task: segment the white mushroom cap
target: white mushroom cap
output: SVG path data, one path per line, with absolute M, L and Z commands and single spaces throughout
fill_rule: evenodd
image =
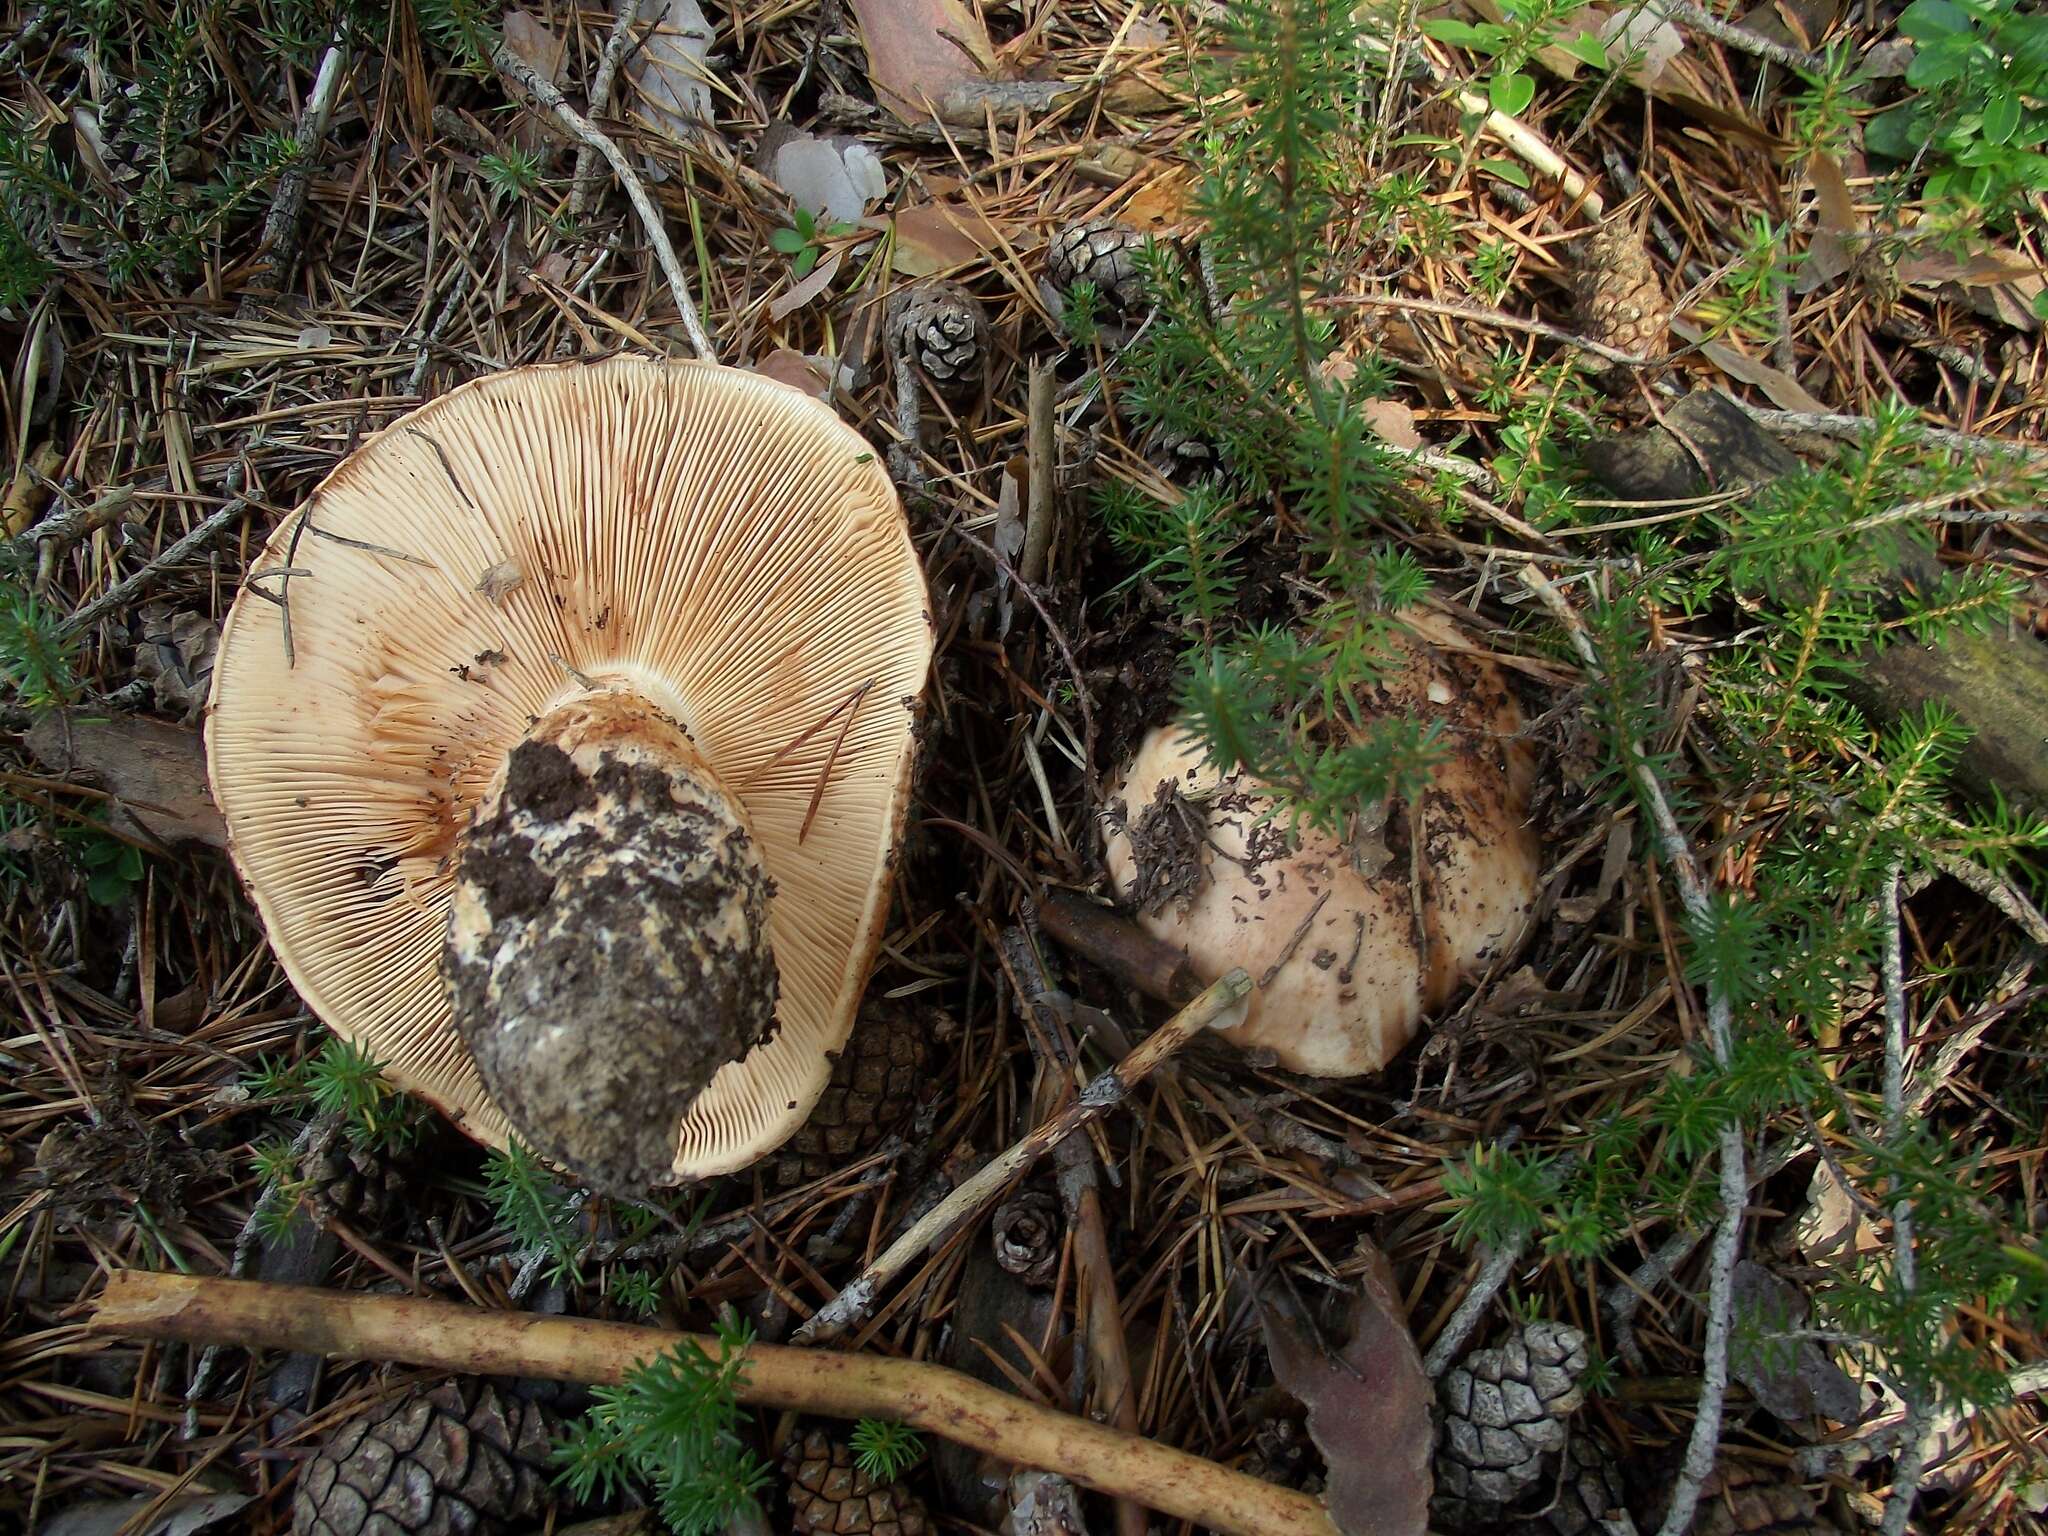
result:
M 886 913 L 890 860 L 906 809 L 914 714 L 933 646 L 926 593 L 900 505 L 870 446 L 817 400 L 745 370 L 624 358 L 511 370 L 453 390 L 366 441 L 278 529 L 253 568 L 301 570 L 289 580 L 290 660 L 279 609 L 245 588 L 223 628 L 207 727 L 209 771 L 239 866 L 285 971 L 322 1021 L 382 1059 L 395 1083 L 432 1100 L 481 1140 L 502 1144 L 509 1130 L 454 1027 L 440 969 L 459 846 L 511 751 L 544 716 L 598 688 L 630 692 L 673 721 L 743 813 L 772 889 L 770 930 L 778 987 L 774 1036 L 717 1074 L 674 1130 L 676 1178 L 746 1167 L 802 1123 L 851 1027 Z
M 1405 814 L 1397 807 L 1385 830 L 1392 854 L 1379 870 L 1363 870 L 1337 838 L 1304 829 L 1287 839 L 1270 795 L 1240 771 L 1227 775 L 1204 763 L 1200 744 L 1173 725 L 1150 731 L 1109 798 L 1122 809 L 1105 818 L 1107 866 L 1119 896 L 1139 901 L 1141 888 L 1160 897 L 1137 918 L 1150 933 L 1185 949 L 1192 967 L 1205 982 L 1241 965 L 1256 983 L 1246 1020 L 1225 1035 L 1240 1047 L 1270 1051 L 1280 1067 L 1335 1078 L 1381 1069 L 1413 1039 L 1422 1019 L 1521 942 L 1537 893 L 1540 855 L 1525 818 L 1534 765 L 1532 750 L 1516 738 L 1524 719 L 1497 667 L 1472 656 L 1449 624 L 1425 613 L 1403 614 L 1408 664 L 1369 700 L 1378 712 L 1441 721 L 1447 752 L 1420 801 L 1422 859 L 1408 858 Z M 1157 867 L 1178 858 L 1183 870 Z

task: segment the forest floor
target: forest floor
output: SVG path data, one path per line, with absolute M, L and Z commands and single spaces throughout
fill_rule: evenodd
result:
M 1171 1012 L 1054 931 L 1058 892 L 1120 899 L 1104 869 L 1102 812 L 1117 764 L 1172 708 L 1191 627 L 1097 511 L 1108 484 L 1172 495 L 1190 456 L 1141 432 L 1119 401 L 1119 328 L 1063 319 L 1047 247 L 1089 218 L 1192 243 L 1207 103 L 1187 85 L 1203 16 L 1114 1 L 727 5 L 648 5 L 623 33 L 602 7 L 156 0 L 147 5 L 10 5 L 0 39 L 7 215 L 0 260 L 8 558 L 0 792 L 0 1527 L 24 1531 L 286 1530 L 301 1468 L 335 1427 L 441 1374 L 395 1365 L 105 1337 L 89 1319 L 112 1272 L 233 1275 L 705 1331 L 730 1306 L 767 1342 L 786 1340 L 905 1226 Z M 1313 1081 L 1207 1041 L 1098 1123 L 1093 1221 L 1047 1162 L 1021 1187 L 896 1280 L 851 1347 L 964 1368 L 1047 1408 L 1106 1412 L 1147 1438 L 1314 1492 L 1326 1471 L 1268 1354 L 1276 1314 L 1332 1331 L 1386 1259 L 1405 1326 L 1426 1356 L 1477 1289 L 1462 1346 L 1498 1345 L 1535 1319 L 1582 1331 L 1587 1362 L 1569 1422 L 1650 1532 L 1707 1393 L 1724 1409 L 1701 1530 L 1877 1530 L 1896 1492 L 1901 1399 L 1842 1324 L 1792 1341 L 1821 1363 L 1705 1365 L 1746 1284 L 1823 1293 L 1843 1245 L 1889 1252 L 1888 1205 L 1842 1192 L 1855 1119 L 1788 1109 L 1750 1122 L 1743 1275 L 1715 1274 L 1714 1145 L 1646 1131 L 1638 1156 L 1701 1198 L 1642 1212 L 1589 1253 L 1557 1221 L 1502 1248 L 1472 1215 L 1475 1150 L 1592 1155 L 1588 1129 L 1691 1070 L 1719 981 L 1697 969 L 1665 846 L 1591 790 L 1583 658 L 1529 632 L 1531 561 L 1563 578 L 1740 492 L 1613 493 L 1584 477 L 1586 445 L 1646 431 L 1686 391 L 1723 391 L 1809 462 L 1902 399 L 1972 467 L 1998 442 L 2039 446 L 2048 409 L 2041 190 L 1960 243 L 1879 239 L 1906 215 L 1859 156 L 1792 156 L 1818 93 L 1786 67 L 1831 43 L 1872 71 L 1851 116 L 1909 91 L 1897 7 L 1789 0 L 1736 14 L 1666 5 L 1657 78 L 1592 68 L 1560 46 L 1628 10 L 1554 4 L 1521 31 L 1482 5 L 1427 8 L 1468 28 L 1402 32 L 1374 180 L 1338 194 L 1379 259 L 1337 282 L 1335 352 L 1385 371 L 1386 437 L 1460 519 L 1391 507 L 1376 533 L 1417 560 L 1476 654 L 1506 668 L 1540 746 L 1541 896 L 1516 966 L 1462 989 L 1383 1073 Z M 536 361 L 701 352 L 621 180 L 490 58 L 502 48 L 601 126 L 649 192 L 718 358 L 823 393 L 899 474 L 939 638 L 906 840 L 870 998 L 923 1036 L 915 1100 L 831 1162 L 781 1159 L 677 1193 L 651 1236 L 629 1208 L 547 1189 L 559 1253 L 507 1218 L 503 1166 L 427 1113 L 324 1207 L 342 1165 L 298 1169 L 320 1102 L 384 1102 L 339 1060 L 274 958 L 208 805 L 198 744 L 219 628 L 270 535 L 356 445 L 461 382 Z M 2044 1208 L 2041 926 L 2029 854 L 1905 885 L 1900 938 L 1915 1116 L 1970 1165 L 1972 1205 L 2026 1292 Z M 2041 1318 L 1994 1285 L 1931 1323 L 2004 1387 L 1946 1413 L 1903 1503 L 1923 1532 L 2037 1531 L 2048 1475 Z M 1522 496 L 1506 459 L 1584 319 L 1572 285 L 1598 213 L 1638 197 L 1662 362 L 1622 388 L 1570 392 L 1572 512 Z M 1741 890 L 1784 805 L 1715 775 L 1716 733 L 1688 658 L 1739 645 L 1751 610 L 1729 601 L 1654 619 L 1661 747 L 1693 787 L 1687 825 L 1715 879 Z M 2018 590 L 2001 642 L 2036 650 L 2048 628 L 2048 542 L 2037 502 L 1991 506 L 1955 487 L 1928 554 L 1951 569 L 1994 568 Z M 988 321 L 974 388 L 917 391 L 910 444 L 883 318 L 893 295 L 934 276 L 965 285 Z M 995 1530 L 1014 1490 L 933 1438 L 907 1483 L 948 1531 Z M 1876 967 L 1853 978 L 1813 1048 L 1852 1093 L 1883 1075 L 1887 994 Z M 1031 502 L 1034 368 L 1057 462 L 1042 569 L 1015 581 Z M 2047 810 L 2022 727 L 2014 781 L 1991 755 L 1965 760 L 1959 799 Z M 1312 575 L 1280 539 L 1241 552 L 1246 610 L 1267 613 Z M 1475 1532 L 1546 1517 L 1540 1498 L 1484 1516 L 1439 1505 L 1434 1529 Z M 1128 1403 L 1103 1403 L 1103 1307 L 1126 1356 Z M 767 1464 L 804 1424 L 764 1412 L 742 1430 Z M 1504 113 L 1454 153 L 1464 89 Z M 561 1504 L 516 1528 L 564 1530 L 605 1511 Z M 2015 98 L 2015 145 L 2048 118 L 2039 91 Z M 1132 1513 L 1089 1495 L 1089 1530 L 1131 1530 Z M 939 84 L 945 120 L 891 95 Z M 1732 1491 L 1745 1480 L 1775 1501 L 1768 1525 Z M 1109 1282 L 1079 1285 L 1100 1243 Z M 772 1486 L 766 1528 L 794 1528 Z

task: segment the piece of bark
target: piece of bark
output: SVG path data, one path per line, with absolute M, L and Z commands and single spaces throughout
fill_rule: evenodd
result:
M 1955 768 L 1955 782 L 1975 798 L 1988 799 L 1996 792 L 2023 809 L 2048 813 L 2048 646 L 2025 632 L 1953 635 L 1935 647 L 1899 639 L 1866 659 L 1849 692 L 1857 705 L 1879 721 L 1890 723 L 1933 702 L 1950 709 L 1972 732 Z M 1652 426 L 1594 442 L 1585 454 L 1590 468 L 1618 497 L 1635 501 L 1663 501 L 1743 486 L 1760 486 L 1802 468 L 1800 460 L 1717 391 L 1696 391 L 1665 411 L 1666 417 L 1714 468 L 1718 485 L 1710 486 L 1691 453 L 1663 426 Z M 1901 576 L 1924 586 L 1938 575 L 1938 562 L 1901 536 Z
M 203 744 L 200 731 L 138 716 L 94 716 L 73 709 L 46 715 L 32 726 L 25 738 L 29 752 L 53 774 L 105 789 L 114 797 L 114 810 L 153 840 L 166 844 L 194 841 L 225 850 L 228 840 L 225 825 L 208 791 Z
M 1186 951 L 1150 935 L 1129 918 L 1075 893 L 1054 889 L 1039 902 L 1038 919 L 1044 930 L 1063 946 L 1110 974 L 1121 985 L 1177 1007 L 1184 1005 L 1202 992 L 1204 984 L 1193 970 Z

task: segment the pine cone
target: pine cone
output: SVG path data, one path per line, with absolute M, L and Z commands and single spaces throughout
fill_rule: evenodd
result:
M 832 1075 L 809 1119 L 783 1146 L 771 1163 L 776 1186 L 783 1189 L 818 1179 L 867 1152 L 907 1119 L 916 1102 L 933 1039 L 942 1032 L 943 1014 L 932 1008 L 905 1008 L 876 1003 L 863 1006 L 857 1025 L 834 1065 Z
M 1692 1529 L 1695 1536 L 1840 1536 L 1839 1528 L 1820 1513 L 1818 1500 L 1796 1482 L 1776 1480 L 1768 1470 L 1725 1461 L 1709 1476 L 1702 1493 Z
M 293 1536 L 490 1536 L 523 1524 L 539 1524 L 549 1506 L 550 1448 L 554 1417 L 540 1406 L 501 1395 L 489 1385 L 449 1380 L 424 1393 L 373 1409 L 339 1427 L 302 1473 L 293 1505 Z
M 980 301 L 959 284 L 942 281 L 926 281 L 897 294 L 891 303 L 886 330 L 891 353 L 899 368 L 908 362 L 920 369 L 938 392 L 952 400 L 972 399 L 984 385 L 991 335 Z
M 1438 1391 L 1444 1411 L 1444 1438 L 1436 1459 L 1438 1516 L 1448 1521 L 1469 1523 L 1500 1520 L 1523 1494 L 1535 1487 L 1568 1444 L 1566 1420 L 1582 1400 L 1577 1381 L 1589 1363 L 1584 1334 L 1575 1328 L 1546 1319 L 1526 1324 L 1502 1347 L 1472 1350 L 1445 1377 Z
M 1110 218 L 1096 218 L 1076 222 L 1058 231 L 1049 243 L 1046 255 L 1047 275 L 1064 295 L 1080 282 L 1092 283 L 1107 306 L 1122 316 L 1138 313 L 1147 307 L 1149 295 L 1138 257 L 1147 239 L 1137 228 Z
M 1637 222 L 1625 213 L 1605 221 L 1585 243 L 1577 276 L 1577 325 L 1582 335 L 1603 345 L 1655 360 L 1667 354 L 1671 311 Z M 1609 378 L 1627 378 L 1627 369 L 1605 370 Z
M 1539 1501 L 1544 1507 L 1539 1515 L 1521 1520 L 1508 1527 L 1508 1536 L 1639 1536 L 1626 1502 L 1620 1469 L 1602 1446 L 1589 1435 L 1572 1434 L 1556 1472 L 1545 1476 L 1524 1502 Z
M 308 1148 L 299 1166 L 307 1187 L 307 1199 L 317 1219 L 324 1223 L 336 1218 L 365 1233 L 379 1233 L 395 1213 L 404 1208 L 407 1178 L 389 1153 L 352 1141 L 338 1121 L 330 1121 Z
M 930 1536 L 933 1527 L 923 1502 L 900 1483 L 876 1485 L 858 1466 L 849 1446 L 816 1429 L 788 1447 L 783 1459 L 795 1536 Z

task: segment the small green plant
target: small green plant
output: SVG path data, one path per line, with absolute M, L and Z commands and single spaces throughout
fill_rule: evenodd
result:
M 770 237 L 770 244 L 775 251 L 791 257 L 791 273 L 797 280 L 808 276 L 822 256 L 824 241 L 846 237 L 854 231 L 854 226 L 844 221 L 821 227 L 810 209 L 798 207 L 794 209 L 792 226 L 775 230 Z
M 377 1060 L 365 1049 L 338 1036 L 329 1036 L 318 1050 L 294 1062 L 266 1055 L 260 1056 L 242 1081 L 252 1100 L 283 1107 L 302 1104 L 317 1114 L 334 1116 L 345 1135 L 358 1144 L 396 1150 L 410 1144 L 423 1124 L 420 1104 L 388 1083 Z
M 1103 300 L 1099 287 L 1091 281 L 1084 279 L 1075 282 L 1065 293 L 1065 305 L 1060 317 L 1061 328 L 1071 345 L 1085 348 L 1093 345 L 1100 337 Z
M 661 1294 L 657 1279 L 646 1271 L 621 1269 L 613 1273 L 609 1289 L 610 1300 L 622 1309 L 643 1317 L 652 1315 L 660 1305 Z
M 484 79 L 493 72 L 492 58 L 500 42 L 499 19 L 502 7 L 497 0 L 414 0 L 414 10 L 421 32 L 435 49 L 461 71 Z
M 574 1206 L 570 1196 L 549 1175 L 544 1165 L 527 1147 L 515 1140 L 505 1150 L 492 1152 L 486 1166 L 487 1193 L 501 1224 L 509 1230 L 523 1249 L 541 1251 L 551 1259 L 553 1277 L 583 1283 L 576 1257 L 580 1246 Z
M 1962 237 L 1988 224 L 2007 229 L 2028 212 L 2033 198 L 2048 188 L 2048 15 L 2030 0 L 1914 0 L 1899 17 L 1898 31 L 1918 47 L 1905 79 L 1922 94 L 1873 118 L 1865 127 L 1865 147 L 1875 154 L 1926 170 L 1920 196 L 1942 227 Z
M 538 153 L 513 146 L 485 154 L 479 158 L 479 168 L 497 198 L 517 198 L 531 191 L 540 183 L 541 161 Z
M 857 1467 L 878 1485 L 894 1482 L 917 1463 L 923 1453 L 922 1441 L 915 1431 L 900 1422 L 874 1418 L 863 1418 L 857 1422 L 850 1439 Z
M 13 583 L 0 583 L 0 678 L 11 688 L 15 703 L 32 710 L 56 708 L 75 700 L 79 691 L 70 639 L 64 635 L 58 615 L 33 595 Z
M 716 1323 L 717 1359 L 692 1340 L 633 1370 L 620 1386 L 595 1388 L 593 1409 L 555 1447 L 558 1478 L 580 1500 L 611 1496 L 630 1481 L 651 1489 L 664 1520 L 676 1536 L 715 1536 L 752 1507 L 770 1473 L 742 1436 L 737 1391 L 744 1379 L 746 1350 L 752 1342 L 752 1330 L 728 1309 Z
M 1474 290 L 1490 303 L 1499 304 L 1507 294 L 1514 278 L 1518 255 L 1516 248 L 1505 240 L 1495 239 L 1480 245 L 1472 254 L 1467 271 L 1468 278 Z
M 135 886 L 143 880 L 146 868 L 142 851 L 133 844 L 88 827 L 77 828 L 71 840 L 75 859 L 85 877 L 88 898 L 96 905 L 111 908 L 124 906 Z

